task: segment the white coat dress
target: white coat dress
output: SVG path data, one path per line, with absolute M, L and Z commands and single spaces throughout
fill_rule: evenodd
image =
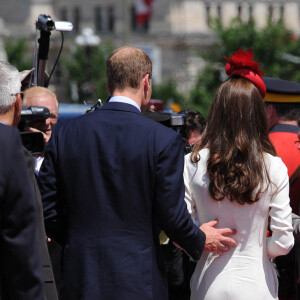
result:
M 277 299 L 278 283 L 276 274 L 270 259 L 280 255 L 286 255 L 291 249 L 294 242 L 289 199 L 289 180 L 286 167 L 279 157 L 266 154 L 265 161 L 272 183 L 256 203 L 242 205 L 237 202 L 226 199 L 219 201 L 214 200 L 208 192 L 209 180 L 206 167 L 209 150 L 203 149 L 199 152 L 200 160 L 196 165 L 190 161 L 190 155 L 186 155 L 185 160 L 184 178 L 185 182 L 185 200 L 194 221 L 198 220 L 200 224 L 213 220 L 218 219 L 218 228 L 234 228 L 238 231 L 233 237 L 239 245 L 220 256 L 203 252 L 202 256 L 197 265 L 191 280 L 191 300 L 262 300 Z M 267 238 L 267 227 L 269 216 L 272 236 Z

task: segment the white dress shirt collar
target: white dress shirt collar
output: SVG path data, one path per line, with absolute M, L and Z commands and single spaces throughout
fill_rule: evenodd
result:
M 109 102 L 118 102 L 125 103 L 135 106 L 141 113 L 141 110 L 139 106 L 135 101 L 128 97 L 122 96 L 114 96 L 110 98 Z

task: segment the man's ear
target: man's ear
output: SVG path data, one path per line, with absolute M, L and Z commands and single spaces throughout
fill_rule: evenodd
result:
M 275 108 L 272 104 L 268 104 L 267 107 L 266 111 L 268 122 L 268 129 L 270 130 L 271 128 L 277 124 L 279 119 Z
M 268 119 L 271 119 L 275 117 L 276 116 L 277 116 L 276 110 L 275 109 L 273 105 L 269 104 L 267 106 L 267 115 Z
M 22 107 L 22 103 L 23 105 L 22 99 L 20 94 L 17 94 L 17 95 L 15 99 L 15 104 L 17 109 L 21 114 Z
M 14 100 L 13 105 L 14 109 L 14 113 L 13 126 L 17 126 L 20 120 L 21 113 L 22 107 L 22 100 L 20 94 L 17 94 L 17 95 Z
M 148 91 L 151 85 L 151 79 L 149 78 L 149 74 L 146 74 L 143 79 L 144 83 L 144 87 L 145 91 Z

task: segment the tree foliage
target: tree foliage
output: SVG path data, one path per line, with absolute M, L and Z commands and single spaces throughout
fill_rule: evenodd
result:
M 77 91 L 79 98 L 79 102 L 94 102 L 99 98 L 104 102 L 108 96 L 108 93 L 106 87 L 106 72 L 105 63 L 106 59 L 113 49 L 112 45 L 108 44 L 104 46 L 83 47 L 81 46 L 73 46 L 70 50 L 68 54 L 63 57 L 63 65 L 67 71 L 69 81 L 74 82 L 77 87 Z
M 181 105 L 183 104 L 185 100 L 183 94 L 179 93 L 177 88 L 176 83 L 174 80 L 170 80 L 165 83 L 164 83 L 157 85 L 153 84 L 152 91 L 152 98 L 162 100 L 166 105 L 168 102 L 172 102 L 177 103 Z
M 215 28 L 216 32 L 219 37 L 221 44 L 219 50 L 218 56 L 220 59 L 224 55 L 228 56 L 229 55 L 241 47 L 246 50 L 252 47 L 255 60 L 259 62 L 261 69 L 265 72 L 267 76 L 274 77 L 278 77 L 289 80 L 296 80 L 299 66 L 295 61 L 287 60 L 287 55 L 295 55 L 300 57 L 299 41 L 291 31 L 285 28 L 282 22 L 280 21 L 274 24 L 269 20 L 267 24 L 264 28 L 260 29 L 257 28 L 254 21 L 248 23 L 244 23 L 239 20 L 235 19 L 228 28 L 223 28 L 219 22 L 216 23 Z
M 229 27 L 224 28 L 219 21 L 215 21 L 213 28 L 217 36 L 217 42 L 211 47 L 210 51 L 205 53 L 200 52 L 200 55 L 206 59 L 207 65 L 203 72 L 198 75 L 198 79 L 194 88 L 190 94 L 192 105 L 206 115 L 209 108 L 209 104 L 216 90 L 220 84 L 225 79 L 224 75 L 225 62 L 224 55 L 228 57 L 241 47 L 245 51 L 252 47 L 253 48 L 254 60 L 260 63 L 260 68 L 267 76 L 272 77 L 295 81 L 300 81 L 300 72 L 299 68 L 300 58 L 300 44 L 299 40 L 292 32 L 285 28 L 282 22 L 273 23 L 269 20 L 266 26 L 259 30 L 253 20 L 244 24 L 241 20 L 233 19 Z
M 7 56 L 8 62 L 17 68 L 19 71 L 28 70 L 32 68 L 33 53 L 31 54 L 26 38 L 21 38 L 17 40 L 12 40 L 8 38 L 4 38 L 4 46 Z

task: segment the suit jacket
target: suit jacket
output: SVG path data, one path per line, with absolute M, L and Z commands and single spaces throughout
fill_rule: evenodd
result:
M 167 299 L 167 286 L 163 260 L 158 237 L 160 229 L 164 230 L 169 237 L 180 245 L 196 260 L 200 257 L 205 241 L 205 235 L 191 220 L 184 201 L 183 166 L 184 155 L 182 137 L 176 132 L 143 116 L 134 106 L 123 103 L 108 103 L 91 113 L 57 124 L 47 145 L 45 158 L 39 174 L 40 189 L 44 206 L 47 234 L 64 243 L 64 251 L 61 295 L 63 299 L 101 299 L 105 300 L 122 299 L 138 300 L 156 299 Z
M 47 238 L 45 230 L 43 213 L 43 209 L 41 197 L 36 178 L 34 171 L 34 160 L 30 152 L 25 148 L 24 149 L 25 157 L 28 171 L 34 192 L 35 199 L 37 208 L 37 226 L 40 250 L 42 263 L 44 284 L 45 294 L 47 300 L 58 300 L 58 298 L 52 267 L 51 261 L 49 256 L 47 244 Z
M 38 242 L 36 216 L 36 206 L 26 167 L 23 148 L 18 130 L 12 127 L 0 124 L 0 224 L 0 287 L 1 299 L 7 300 L 35 300 L 40 300 L 44 299 L 42 268 Z

